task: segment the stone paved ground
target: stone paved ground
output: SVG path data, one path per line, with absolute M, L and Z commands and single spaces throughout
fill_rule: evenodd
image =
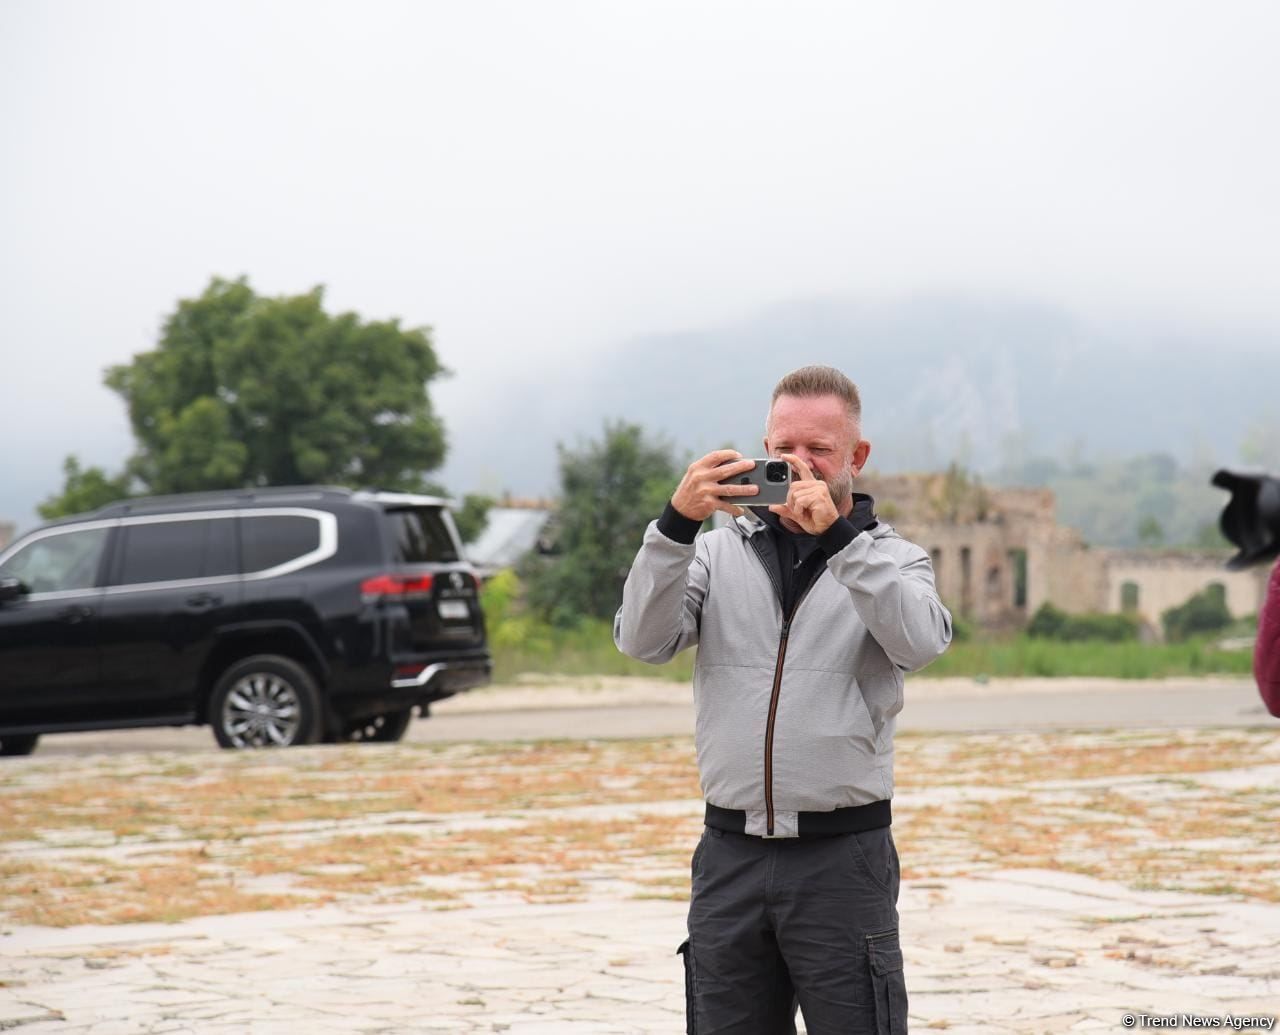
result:
M 0 800 L 0 1029 L 99 1035 L 141 1032 L 669 1032 L 682 1030 L 682 979 L 674 949 L 683 936 L 689 857 L 701 819 L 691 745 L 686 737 L 655 740 L 316 748 L 269 754 L 164 753 L 6 760 Z M 901 911 L 913 1029 L 983 1032 L 1116 1031 L 1124 1013 L 1280 1014 L 1280 738 L 1273 729 L 901 736 L 894 827 L 904 865 Z

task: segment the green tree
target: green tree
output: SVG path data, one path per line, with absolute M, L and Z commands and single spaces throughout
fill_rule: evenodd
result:
M 639 425 L 606 422 L 602 438 L 575 449 L 558 446 L 561 489 L 556 555 L 529 557 L 520 573 L 527 580 L 528 604 L 535 613 L 561 626 L 573 625 L 582 617 L 611 619 L 621 601 L 622 586 L 647 524 L 660 513 L 679 482 L 680 472 L 669 443 L 648 440 Z
M 463 499 L 460 507 L 453 511 L 454 522 L 464 543 L 473 543 L 483 530 L 486 524 L 489 511 L 495 503 L 494 498 L 481 494 L 466 494 Z
M 1092 641 L 1121 642 L 1136 639 L 1139 632 L 1139 623 L 1136 616 L 1129 614 L 1095 613 L 1069 614 L 1046 602 L 1036 611 L 1026 629 L 1027 636 L 1038 639 L 1047 639 L 1069 642 Z
M 50 520 L 60 517 L 90 511 L 130 495 L 130 477 L 127 473 L 114 477 L 109 476 L 99 467 L 82 468 L 76 456 L 68 456 L 64 462 L 63 469 L 65 481 L 62 492 L 43 501 L 37 508 L 42 517 Z
M 1137 528 L 1137 535 L 1139 543 L 1145 547 L 1156 547 L 1162 545 L 1165 540 L 1165 533 L 1163 527 L 1158 519 L 1150 514 L 1141 519 Z
M 1219 550 L 1227 549 L 1232 546 L 1227 539 L 1222 535 L 1219 524 L 1215 521 L 1206 521 L 1198 525 L 1191 545 L 1197 548 Z
M 214 279 L 199 298 L 182 300 L 164 323 L 157 348 L 107 371 L 104 382 L 125 400 L 138 447 L 121 477 L 154 494 L 273 484 L 330 483 L 424 491 L 430 488 L 423 475 L 443 462 L 446 446 L 443 424 L 434 413 L 426 390 L 430 381 L 447 373 L 438 361 L 427 329 L 403 329 L 396 320 L 365 322 L 353 313 L 326 314 L 321 286 L 301 295 L 270 298 L 257 295 L 244 280 Z
M 985 520 L 991 508 L 990 496 L 978 476 L 972 474 L 959 464 L 952 462 L 943 476 L 930 493 L 931 508 L 936 519 L 949 524 L 979 522 Z
M 1167 641 L 1180 642 L 1198 634 L 1219 632 L 1231 625 L 1232 619 L 1225 597 L 1225 587 L 1215 581 L 1180 605 L 1164 612 L 1161 617 Z

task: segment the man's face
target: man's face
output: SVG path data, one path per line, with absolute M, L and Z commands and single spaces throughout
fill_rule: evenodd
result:
M 837 396 L 802 397 L 782 395 L 775 402 L 770 412 L 764 446 L 770 456 L 775 457 L 782 453 L 794 453 L 807 463 L 816 477 L 826 483 L 837 509 L 843 511 L 851 497 L 853 480 L 865 464 L 870 451 L 870 443 L 859 440 L 855 443 L 856 429 L 852 426 L 846 404 Z

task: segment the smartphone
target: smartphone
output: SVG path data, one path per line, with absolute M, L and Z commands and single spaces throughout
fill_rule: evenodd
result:
M 784 504 L 788 497 L 791 480 L 791 468 L 787 461 L 769 458 L 754 459 L 755 466 L 751 469 L 721 480 L 719 484 L 758 485 L 759 494 L 723 497 L 733 503 L 744 506 L 767 506 L 773 504 Z M 728 463 L 741 463 L 740 459 Z

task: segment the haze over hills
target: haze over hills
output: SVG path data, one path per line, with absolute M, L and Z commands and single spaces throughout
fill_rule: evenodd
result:
M 993 481 L 1051 484 L 1055 474 L 1086 476 L 1096 466 L 1149 453 L 1167 453 L 1200 483 L 1207 467 L 1240 463 L 1242 442 L 1269 422 L 1277 454 L 1267 465 L 1280 469 L 1276 390 L 1280 382 L 1280 334 L 1162 330 L 1148 325 L 1100 326 L 1047 306 L 921 298 L 874 305 L 836 299 L 796 301 L 771 308 L 737 324 L 639 337 L 579 368 L 550 370 L 540 384 L 508 388 L 500 422 L 490 412 L 449 415 L 452 450 L 443 481 L 453 489 L 552 494 L 556 484 L 554 444 L 598 436 L 605 419 L 623 419 L 668 437 L 677 449 L 695 455 L 728 443 L 745 452 L 758 451 L 770 388 L 784 372 L 810 361 L 835 364 L 858 381 L 864 397 L 864 431 L 874 444 L 872 467 L 883 471 L 930 470 L 958 461 Z M 1209 489 L 1201 498 L 1218 507 L 1221 500 Z
M 873 462 L 882 470 L 936 469 L 955 459 L 989 475 L 1035 456 L 1112 458 L 1164 451 L 1187 463 L 1195 455 L 1220 463 L 1236 462 L 1248 430 L 1277 413 L 1276 386 L 1280 385 L 1280 335 L 1224 336 L 1094 328 L 1051 308 L 1014 304 L 984 305 L 944 300 L 918 300 L 881 306 L 837 301 L 807 301 L 777 306 L 737 325 L 639 337 L 582 369 L 551 369 L 539 385 L 507 386 L 503 421 L 493 422 L 493 411 L 450 415 L 452 447 L 445 484 L 456 484 L 463 470 L 485 471 L 502 462 L 503 486 L 518 492 L 548 491 L 555 485 L 555 455 L 546 445 L 598 434 L 604 419 L 624 419 L 669 436 L 678 447 L 699 453 L 730 441 L 743 451 L 758 447 L 770 388 L 784 372 L 807 362 L 829 362 L 851 374 L 864 397 L 864 431 L 874 444 Z
M 769 391 L 780 375 L 806 362 L 828 362 L 849 372 L 864 392 L 864 433 L 873 441 L 872 471 L 937 470 L 957 460 L 993 482 L 1047 484 L 1059 491 L 1059 516 L 1099 543 L 1130 543 L 1141 516 L 1158 516 L 1171 542 L 1189 542 L 1222 505 L 1221 494 L 1204 486 L 1209 468 L 1241 464 L 1241 444 L 1252 434 L 1256 446 L 1250 463 L 1280 470 L 1280 411 L 1274 399 L 1280 380 L 1280 332 L 1162 330 L 1150 324 L 1101 325 L 1045 305 L 921 296 L 890 303 L 866 303 L 837 298 L 798 300 L 773 306 L 733 324 L 640 336 L 572 363 L 549 361 L 532 377 L 502 368 L 488 372 L 483 406 L 471 378 L 434 383 L 431 391 L 446 424 L 450 446 L 446 466 L 432 477 L 459 497 L 468 492 L 548 496 L 558 491 L 556 446 L 598 437 L 606 419 L 635 422 L 691 457 L 727 444 L 750 454 L 759 451 Z M 27 527 L 35 520 L 34 505 L 60 485 L 60 456 L 0 486 L 0 515 Z M 1148 464 L 1126 469 L 1119 462 L 1157 452 L 1177 462 Z M 89 454 L 89 461 L 118 470 L 126 448 L 116 460 Z M 454 362 L 447 339 L 438 342 L 444 363 Z M 1158 486 L 1128 494 L 1140 480 Z

